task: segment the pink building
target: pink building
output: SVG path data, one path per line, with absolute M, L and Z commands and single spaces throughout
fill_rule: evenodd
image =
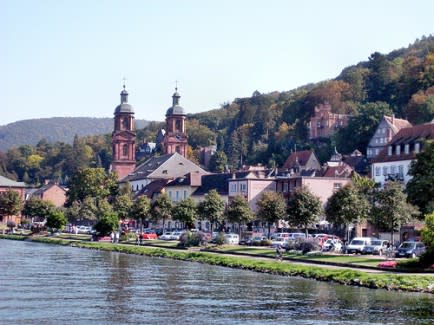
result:
M 308 125 L 309 131 L 309 139 L 322 138 L 328 138 L 336 132 L 338 128 L 345 127 L 348 123 L 349 115 L 332 113 L 331 110 L 331 105 L 327 103 L 315 106 L 315 115 L 311 119 Z

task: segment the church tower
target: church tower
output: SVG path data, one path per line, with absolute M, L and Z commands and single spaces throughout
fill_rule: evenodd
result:
M 175 92 L 172 97 L 173 98 L 172 105 L 166 112 L 166 131 L 163 142 L 164 150 L 165 154 L 171 154 L 176 152 L 185 157 L 187 156 L 187 135 L 185 127 L 185 123 L 186 115 L 183 108 L 179 104 L 180 95 L 177 91 L 177 86 Z
M 128 102 L 128 93 L 125 89 L 125 83 L 120 94 L 121 98 L 121 103 L 116 108 L 114 112 L 114 130 L 112 134 L 112 164 L 111 169 L 118 175 L 118 179 L 121 179 L 130 174 L 134 171 L 136 165 L 135 156 L 135 147 L 136 137 L 133 107 Z

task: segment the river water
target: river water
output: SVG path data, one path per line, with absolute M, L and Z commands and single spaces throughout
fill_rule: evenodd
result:
M 408 293 L 343 286 L 299 278 L 277 276 L 195 263 L 60 246 L 7 240 L 0 240 L 0 324 L 434 324 L 434 296 L 427 294 Z

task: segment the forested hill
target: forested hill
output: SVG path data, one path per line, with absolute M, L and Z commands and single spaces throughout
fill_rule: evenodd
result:
M 89 135 L 95 135 L 110 134 L 113 130 L 113 118 L 100 118 L 78 117 L 54 117 L 52 118 L 32 119 L 19 121 L 2 126 L 0 126 L 0 151 L 5 152 L 11 148 L 26 144 L 34 146 L 43 139 L 50 143 L 61 142 L 72 144 L 75 135 L 82 137 Z M 137 128 L 143 128 L 149 123 L 144 120 L 136 120 L 136 124 Z
M 260 163 L 271 166 L 281 166 L 290 152 L 296 145 L 298 150 L 314 148 L 322 161 L 328 159 L 335 146 L 342 153 L 349 153 L 356 149 L 366 154 L 366 147 L 381 118 L 385 114 L 407 119 L 413 124 L 427 123 L 434 118 L 434 36 L 424 36 L 407 47 L 384 54 L 376 52 L 371 54 L 367 60 L 346 68 L 334 79 L 306 85 L 290 91 L 262 94 L 257 90 L 249 98 L 238 98 L 218 109 L 189 116 L 188 122 L 194 125 L 194 129 L 188 128 L 190 144 L 194 144 L 194 139 L 202 139 L 200 145 L 215 142 L 217 146 L 227 157 L 228 165 L 236 168 L 241 163 L 253 164 Z M 348 127 L 340 130 L 334 137 L 313 142 L 308 139 L 308 123 L 316 105 L 325 102 L 330 103 L 334 113 L 347 113 L 353 116 Z

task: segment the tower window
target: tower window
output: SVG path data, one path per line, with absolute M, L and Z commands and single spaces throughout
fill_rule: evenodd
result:
M 123 117 L 122 124 L 123 129 L 128 130 L 129 128 L 129 120 L 126 116 L 124 119 Z
M 175 129 L 177 130 L 174 130 L 179 132 L 182 131 L 181 128 L 181 120 L 176 120 L 175 125 Z

